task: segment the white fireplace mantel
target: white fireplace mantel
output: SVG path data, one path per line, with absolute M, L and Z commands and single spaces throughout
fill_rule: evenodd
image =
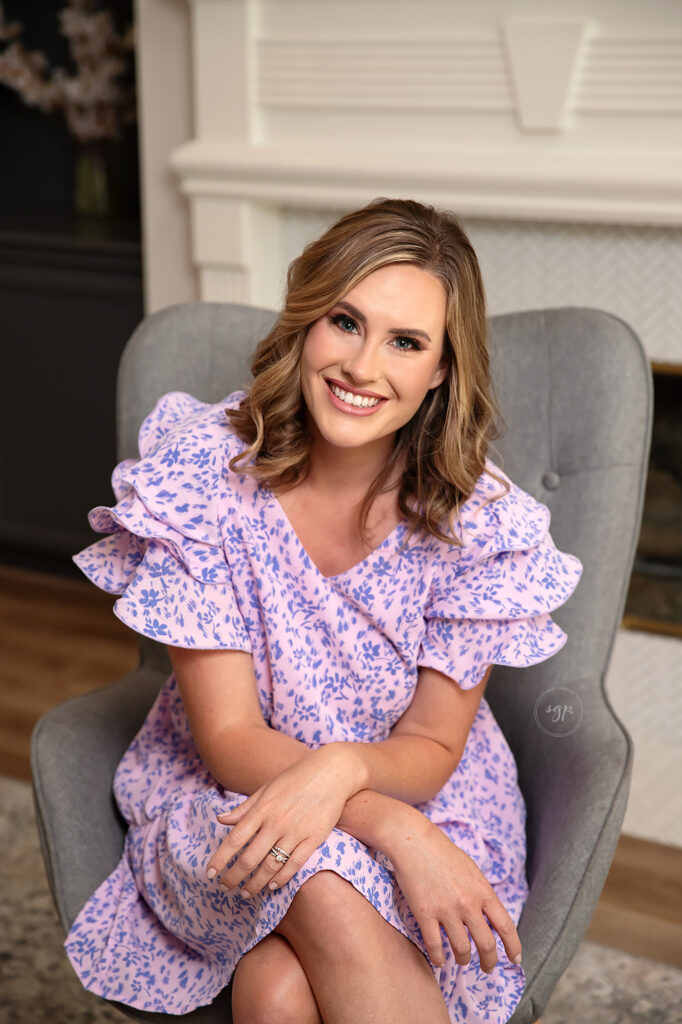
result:
M 171 162 L 180 179 L 182 191 L 190 197 L 206 196 L 248 200 L 266 204 L 332 208 L 358 205 L 379 194 L 407 194 L 432 201 L 469 215 L 478 216 L 675 225 L 682 225 L 682 157 L 668 152 L 643 154 L 639 149 L 614 153 L 607 150 L 584 152 L 551 151 L 543 154 L 488 147 L 403 150 L 397 147 L 357 145 L 342 153 L 308 143 L 294 145 L 232 142 L 228 140 L 197 139 L 175 150 Z
M 573 304 L 605 309 L 633 325 L 652 360 L 682 366 L 682 2 L 678 0 L 199 0 L 136 0 L 141 138 L 146 313 L 186 299 L 231 300 L 279 308 L 287 263 L 341 211 L 380 195 L 414 196 L 460 213 L 482 266 L 490 313 Z M 682 829 L 675 803 L 682 760 L 682 701 L 679 684 L 680 640 L 632 630 L 619 630 L 607 680 L 607 693 L 635 742 L 636 756 L 625 832 L 682 847 Z
M 190 206 L 193 260 L 198 270 L 201 297 L 276 305 L 281 299 L 282 270 L 279 249 L 281 213 L 286 207 L 340 209 L 359 205 L 378 195 L 408 195 L 476 217 L 673 226 L 682 224 L 682 5 L 656 0 L 645 6 L 593 0 L 578 7 L 567 0 L 527 3 L 492 0 L 421 0 L 420 4 L 382 0 L 188 0 L 191 21 L 194 136 L 171 153 L 170 162 Z

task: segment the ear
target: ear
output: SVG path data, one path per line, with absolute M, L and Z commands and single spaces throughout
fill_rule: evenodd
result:
M 446 378 L 448 374 L 448 364 L 447 359 L 443 356 L 437 367 L 433 374 L 429 385 L 429 389 L 433 389 L 439 386 Z

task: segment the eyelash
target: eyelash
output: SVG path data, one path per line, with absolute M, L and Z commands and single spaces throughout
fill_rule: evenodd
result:
M 345 330 L 341 327 L 341 322 L 346 321 L 351 324 L 357 331 L 357 325 L 353 318 L 346 314 L 337 314 L 329 316 L 329 321 L 340 329 L 344 333 L 353 333 Z M 394 341 L 409 341 L 413 347 L 412 349 L 402 348 L 396 346 L 398 351 L 404 352 L 409 351 L 421 351 L 422 347 L 418 340 L 409 336 L 398 335 L 394 337 Z

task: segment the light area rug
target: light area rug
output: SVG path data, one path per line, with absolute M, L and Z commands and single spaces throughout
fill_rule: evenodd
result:
M 130 1019 L 82 988 L 63 950 L 63 935 L 46 880 L 35 822 L 30 783 L 0 776 L 0 1024 L 119 1024 Z M 559 983 L 541 1020 L 545 1024 L 682 1024 L 682 971 L 670 966 L 637 957 L 584 941 Z

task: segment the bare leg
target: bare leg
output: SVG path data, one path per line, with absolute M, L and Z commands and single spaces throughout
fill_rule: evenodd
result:
M 303 966 L 325 1024 L 387 1024 L 450 1024 L 450 1017 L 431 967 L 418 947 L 385 920 L 364 896 L 357 892 L 353 886 L 334 872 L 324 870 L 314 875 L 302 885 L 276 931 L 288 939 Z
M 270 933 L 241 959 L 235 971 L 232 992 L 232 1011 L 234 1024 L 322 1024 L 314 996 L 298 957 L 285 938 L 277 934 Z

